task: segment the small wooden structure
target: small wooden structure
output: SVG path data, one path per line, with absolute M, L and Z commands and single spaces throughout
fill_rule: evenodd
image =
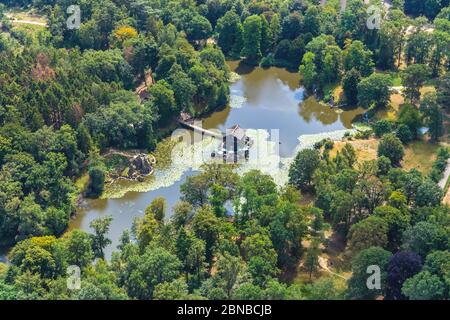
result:
M 246 134 L 246 130 L 242 128 L 237 124 L 226 130 L 226 133 L 219 133 L 203 128 L 196 124 L 195 120 L 191 116 L 191 115 L 185 112 L 181 112 L 177 122 L 185 127 L 201 133 L 218 139 L 223 139 L 219 149 L 210 154 L 212 158 L 221 157 L 224 162 L 236 162 L 241 159 L 248 159 L 250 153 L 250 149 L 253 144 L 253 140 Z
M 225 134 L 223 135 L 221 147 L 218 151 L 213 153 L 211 157 L 221 156 L 225 162 L 232 162 L 236 163 L 241 159 L 248 159 L 250 149 L 253 144 L 253 140 L 246 135 L 246 130 L 242 128 L 238 125 L 234 125 L 229 129 L 227 129 Z
M 241 159 L 248 159 L 249 155 L 249 151 L 254 142 L 251 138 L 246 135 L 246 130 L 237 125 L 232 126 L 231 128 L 227 129 L 225 133 L 219 133 L 203 128 L 196 124 L 195 120 L 187 113 L 181 111 L 178 122 L 182 125 L 195 131 L 200 132 L 205 135 L 211 136 L 222 140 L 220 148 L 211 154 L 211 158 L 222 157 L 225 162 L 236 162 Z

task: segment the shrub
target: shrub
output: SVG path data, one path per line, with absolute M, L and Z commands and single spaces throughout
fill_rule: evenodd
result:
M 313 175 L 320 163 L 320 158 L 318 150 L 308 149 L 304 149 L 299 152 L 296 157 L 289 170 L 289 179 L 290 183 L 299 189 L 306 190 L 311 186 Z
M 274 59 L 272 55 L 270 55 L 265 57 L 261 60 L 260 65 L 262 68 L 266 68 L 270 67 L 274 65 Z
M 447 165 L 448 160 L 450 156 L 450 153 L 448 148 L 439 148 L 437 154 L 437 158 L 433 164 L 432 169 L 430 173 L 430 177 L 433 181 L 437 182 L 441 180 L 443 176 L 443 173 Z
M 378 147 L 378 157 L 384 156 L 390 159 L 393 166 L 398 166 L 403 158 L 404 154 L 404 150 L 403 145 L 399 138 L 391 133 L 383 136 Z
M 408 126 L 404 124 L 400 124 L 397 129 L 396 134 L 396 135 L 404 145 L 412 141 L 413 140 L 413 136 Z
M 393 126 L 391 121 L 382 119 L 384 120 L 382 120 L 377 121 L 373 126 L 373 129 L 376 136 L 380 138 L 385 134 L 390 133 L 393 131 Z

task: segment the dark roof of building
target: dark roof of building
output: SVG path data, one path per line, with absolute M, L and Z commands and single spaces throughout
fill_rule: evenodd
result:
M 227 129 L 226 134 L 226 136 L 232 136 L 238 139 L 239 140 L 244 140 L 245 137 L 246 139 L 246 130 L 241 128 L 239 125 L 235 125 L 229 129 Z

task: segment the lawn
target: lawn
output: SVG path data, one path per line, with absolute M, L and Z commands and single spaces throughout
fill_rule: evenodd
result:
M 376 119 L 385 119 L 393 121 L 397 120 L 401 107 L 405 102 L 405 100 L 402 94 L 397 92 L 392 94 L 390 98 L 390 105 L 385 108 L 377 111 L 375 115 Z M 435 87 L 431 86 L 423 86 L 420 91 L 422 96 L 427 93 L 431 93 L 436 91 Z
M 37 33 L 46 29 L 46 27 L 38 25 L 26 24 L 14 24 L 13 29 L 17 30 L 21 30 L 31 34 L 33 35 Z
M 431 170 L 432 165 L 436 157 L 436 153 L 439 146 L 438 144 L 433 144 L 425 140 L 419 140 L 411 143 L 405 147 L 405 154 L 402 165 L 405 170 L 409 170 L 414 168 L 427 175 Z M 373 160 L 377 159 L 377 151 L 379 140 L 374 138 L 373 139 L 348 141 L 342 142 L 340 141 L 335 143 L 334 148 L 331 152 L 332 157 L 336 156 L 337 151 L 340 151 L 347 142 L 353 146 L 356 152 L 358 162 Z
M 421 140 L 419 141 L 415 141 L 409 144 L 407 148 L 405 148 L 405 155 L 403 160 L 402 165 L 405 170 L 409 170 L 415 168 L 421 172 L 428 175 L 436 158 L 436 152 L 439 147 L 439 144 L 433 144 L 427 141 Z
M 346 143 L 350 143 L 354 147 L 358 161 L 359 162 L 367 161 L 376 159 L 377 157 L 378 140 L 374 138 L 370 139 L 364 140 L 366 139 L 347 141 L 339 141 L 335 142 L 334 147 L 330 154 L 331 157 L 335 157 L 338 151 L 342 150 L 342 149 Z
M 323 244 L 321 247 L 321 253 L 319 259 L 320 260 L 318 269 L 312 273 L 311 278 L 308 271 L 304 267 L 303 263 L 305 259 L 306 251 L 304 252 L 303 257 L 295 270 L 288 272 L 283 275 L 290 283 L 297 284 L 307 284 L 316 281 L 325 277 L 331 278 L 339 290 L 344 290 L 346 287 L 346 280 L 351 277 L 351 272 L 349 270 L 349 257 L 344 255 L 345 244 L 341 243 L 337 247 L 334 243 L 336 239 L 333 237 L 331 232 L 327 232 L 328 244 Z M 309 247 L 310 244 L 310 240 L 303 240 L 302 244 L 305 249 Z

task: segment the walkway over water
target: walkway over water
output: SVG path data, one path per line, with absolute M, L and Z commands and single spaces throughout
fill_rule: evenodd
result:
M 209 130 L 195 124 L 197 123 L 201 123 L 201 121 L 195 122 L 197 121 L 191 120 L 187 120 L 179 119 L 178 122 L 183 126 L 206 135 L 221 139 L 223 138 L 223 134 L 218 132 Z

